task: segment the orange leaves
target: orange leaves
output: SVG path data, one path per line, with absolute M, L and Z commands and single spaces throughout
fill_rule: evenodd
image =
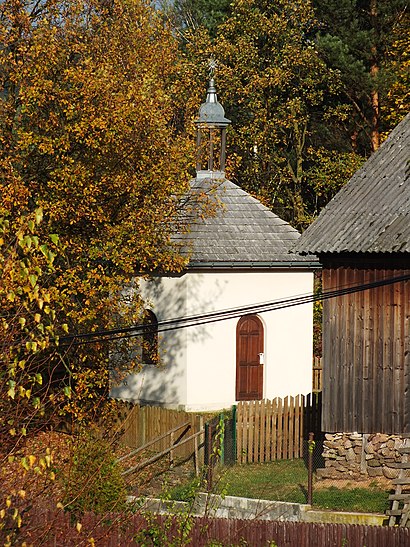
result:
M 19 325 L 19 334 L 31 363 L 40 362 L 44 354 L 43 341 L 49 346 L 56 321 L 59 334 L 67 328 L 72 332 L 87 332 L 136 322 L 143 306 L 138 298 L 127 310 L 121 287 L 140 270 L 179 271 L 185 263 L 171 244 L 170 235 L 179 217 L 182 196 L 188 187 L 188 168 L 194 165 L 194 141 L 189 124 L 193 118 L 192 85 L 181 69 L 177 43 L 156 12 L 143 0 L 118 0 L 109 12 L 101 9 L 101 2 L 94 0 L 53 0 L 42 5 L 41 17 L 31 21 L 17 0 L 7 0 L 3 11 L 6 25 L 0 32 L 4 48 L 0 49 L 0 83 L 6 90 L 0 106 L 0 170 L 8 175 L 0 180 L 1 212 L 13 219 L 40 204 L 44 212 L 44 220 L 36 234 L 24 232 L 21 251 L 32 258 L 42 271 L 34 271 L 29 260 L 21 272 L 15 266 L 9 294 L 15 301 L 8 300 L 10 309 L 25 298 L 24 326 Z M 96 379 L 107 382 L 106 370 L 109 353 L 116 349 L 106 343 L 62 348 L 64 361 L 57 375 L 61 384 L 71 388 L 73 370 L 97 371 L 77 376 L 70 409 L 85 417 L 88 411 L 80 405 L 101 391 Z M 59 254 L 48 238 L 50 233 L 60 236 Z M 24 20 L 24 33 L 13 14 L 17 9 Z M 62 399 L 53 393 L 54 403 Z

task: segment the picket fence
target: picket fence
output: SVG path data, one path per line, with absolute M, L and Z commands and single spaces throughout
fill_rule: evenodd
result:
M 260 463 L 282 459 L 290 459 L 299 458 L 304 455 L 304 448 L 309 432 L 320 433 L 321 394 L 312 393 L 306 396 L 302 395 L 284 397 L 284 399 L 277 398 L 270 400 L 238 402 L 236 413 L 237 427 L 237 463 Z
M 226 461 L 235 461 L 235 455 L 237 463 L 250 463 L 265 462 L 281 459 L 291 459 L 303 457 L 304 449 L 309 432 L 320 433 L 321 393 L 313 393 L 306 396 L 301 395 L 259 401 L 246 401 L 238 403 L 232 419 L 237 424 L 230 427 L 225 426 L 225 443 Z M 142 447 L 154 440 L 159 439 L 148 448 L 153 452 L 160 452 L 183 440 L 182 434 L 188 437 L 200 431 L 206 430 L 206 424 L 218 423 L 219 419 L 213 414 L 198 414 L 152 406 L 135 405 L 127 411 L 121 426 L 123 431 L 121 442 L 132 449 Z M 195 441 L 191 440 L 176 448 L 172 455 L 178 459 L 186 459 L 191 457 L 195 450 Z M 199 464 L 205 463 L 206 456 L 204 448 L 205 436 L 199 437 Z M 216 438 L 216 427 L 214 424 L 211 437 Z M 179 426 L 180 430 L 170 435 L 165 435 Z M 231 451 L 233 458 L 228 456 Z

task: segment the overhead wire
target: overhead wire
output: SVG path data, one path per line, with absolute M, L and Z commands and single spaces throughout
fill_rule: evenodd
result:
M 59 346 L 73 346 L 94 343 L 115 341 L 144 335 L 151 332 L 164 332 L 208 324 L 252 314 L 268 312 L 329 299 L 396 283 L 409 280 L 410 275 L 405 275 L 375 281 L 363 284 L 345 286 L 341 288 L 333 289 L 291 297 L 281 300 L 277 300 L 231 308 L 183 317 L 174 318 L 160 321 L 156 324 L 141 324 L 120 328 L 68 335 L 59 338 Z

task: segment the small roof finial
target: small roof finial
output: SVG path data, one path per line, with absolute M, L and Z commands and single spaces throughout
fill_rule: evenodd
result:
M 216 90 L 214 82 L 214 74 L 217 67 L 217 62 L 214 58 L 210 58 L 208 62 L 210 82 L 207 92 L 206 102 L 202 104 L 199 110 L 199 117 L 196 121 L 197 124 L 218 127 L 225 127 L 232 122 L 225 117 L 225 113 L 222 105 L 218 102 Z
M 208 64 L 209 68 L 209 78 L 212 79 L 214 78 L 214 74 L 217 67 L 217 61 L 213 58 L 211 57 L 209 60 Z

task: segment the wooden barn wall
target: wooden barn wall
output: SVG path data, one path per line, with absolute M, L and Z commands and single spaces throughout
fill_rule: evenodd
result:
M 324 302 L 323 317 L 323 411 L 322 420 L 323 430 L 328 432 L 395 433 L 410 433 L 410 280 L 330 299 Z M 410 274 L 410 270 L 378 269 L 357 269 L 349 267 L 323 269 L 323 287 L 325 291 L 337 288 L 369 283 L 379 280 Z

